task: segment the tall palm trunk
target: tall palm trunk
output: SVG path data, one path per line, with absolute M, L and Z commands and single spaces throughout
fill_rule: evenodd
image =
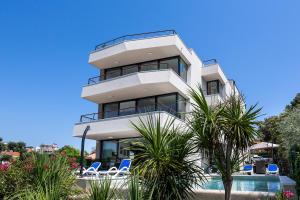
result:
M 225 191 L 225 200 L 230 200 L 231 196 L 231 191 L 233 180 L 232 176 L 229 174 L 224 177 L 222 179 Z
M 213 158 L 213 151 L 210 149 L 208 149 L 208 163 L 210 170 L 212 168 Z

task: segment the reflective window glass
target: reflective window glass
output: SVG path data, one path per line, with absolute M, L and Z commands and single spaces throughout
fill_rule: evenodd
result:
M 141 71 L 145 71 L 156 70 L 158 69 L 158 62 L 156 61 L 152 61 L 154 62 L 149 62 L 141 64 L 140 69 Z
M 124 102 L 121 102 L 120 105 L 119 114 L 120 116 L 134 114 L 135 112 L 135 101 L 128 101 Z
M 170 95 L 158 96 L 157 99 L 157 109 L 160 111 L 165 111 L 175 114 L 176 112 L 176 95 L 174 94 Z
M 215 94 L 219 93 L 219 81 L 217 80 L 215 81 L 211 81 L 207 82 L 207 93 L 208 95 Z
M 110 69 L 106 69 L 105 74 L 106 79 L 109 79 L 114 78 L 120 76 L 121 76 L 121 68 L 112 68 Z
M 174 69 L 172 70 L 178 74 L 178 58 L 171 58 L 173 59 L 169 59 L 161 60 L 160 63 L 160 69 Z
M 138 100 L 137 105 L 138 112 L 142 113 L 147 112 L 155 111 L 155 97 L 148 97 L 150 98 L 146 98 L 140 99 Z
M 118 103 L 110 103 L 108 104 L 104 104 L 104 118 L 114 117 L 118 116 Z
M 122 67 L 122 74 L 124 75 L 133 73 L 138 72 L 138 65 L 132 65 L 128 66 Z

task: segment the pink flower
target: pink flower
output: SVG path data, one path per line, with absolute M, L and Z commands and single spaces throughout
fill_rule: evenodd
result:
M 4 171 L 8 170 L 8 169 L 10 165 L 9 163 L 2 163 L 4 164 L 0 164 L 0 171 Z
M 71 168 L 73 169 L 77 169 L 78 167 L 78 163 L 74 162 L 71 163 Z
M 48 170 L 49 169 L 49 165 L 48 164 L 44 164 L 43 167 L 44 170 Z
M 283 193 L 286 198 L 291 199 L 294 195 L 294 193 L 290 191 L 284 191 Z

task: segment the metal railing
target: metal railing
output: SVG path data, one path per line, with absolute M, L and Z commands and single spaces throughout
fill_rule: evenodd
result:
M 104 112 L 93 113 L 82 115 L 81 115 L 80 119 L 80 123 L 90 122 L 95 121 L 102 119 L 105 119 L 115 117 L 126 116 L 135 114 L 139 114 L 152 112 L 159 111 L 165 111 L 181 119 L 185 118 L 184 117 L 184 112 L 180 112 L 176 111 L 176 108 L 177 104 L 161 105 L 163 104 L 152 104 L 152 105 L 137 107 L 130 107 L 122 109 L 106 111 Z
M 97 84 L 103 81 L 117 78 L 125 76 L 136 73 L 140 72 L 155 71 L 162 71 L 171 70 L 179 76 L 180 75 L 171 68 L 167 68 L 169 69 L 158 69 L 152 70 L 154 69 L 142 71 L 137 71 L 124 74 L 120 74 L 119 72 L 115 73 L 110 73 L 108 78 L 108 75 L 105 76 L 103 75 L 92 77 L 88 79 L 88 84 L 86 85 L 92 85 Z
M 204 67 L 207 66 L 211 65 L 216 64 L 218 63 L 216 59 L 208 59 L 210 60 L 206 60 L 202 61 Z
M 125 72 L 118 71 L 107 73 L 105 77 L 104 74 L 100 75 L 101 76 L 96 76 L 88 79 L 88 85 L 96 84 L 99 83 L 104 80 L 107 80 L 123 76 L 134 73 L 139 72 L 137 71 L 129 73 L 128 72 L 129 71 L 132 69 L 136 68 L 138 66 L 131 66 L 133 67 L 128 67 L 126 68 L 127 72 L 127 73 L 126 74 L 122 74 Z
M 109 47 L 114 46 L 121 43 L 125 41 L 136 40 L 150 38 L 164 36 L 175 35 L 177 34 L 175 30 L 161 30 L 163 31 L 148 32 L 136 34 L 131 34 L 122 36 L 106 42 L 100 44 L 95 47 L 95 51 L 99 51 Z

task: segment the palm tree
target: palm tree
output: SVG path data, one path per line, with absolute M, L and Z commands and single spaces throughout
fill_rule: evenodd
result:
M 235 94 L 228 97 L 225 103 L 212 106 L 208 105 L 200 85 L 197 89 L 190 89 L 190 95 L 193 100 L 192 106 L 194 110 L 191 114 L 189 121 L 190 128 L 195 135 L 194 140 L 198 146 L 198 147 L 206 149 L 213 154 L 212 159 L 216 164 L 222 179 L 225 191 L 225 200 L 230 200 L 232 183 L 233 181 L 232 174 L 238 170 L 239 166 L 243 160 L 243 154 L 248 147 L 258 135 L 256 129 L 257 124 L 256 120 L 260 113 L 261 109 L 256 109 L 256 105 L 252 106 L 248 109 L 245 109 L 243 98 Z
M 192 134 L 182 132 L 183 127 L 175 126 L 174 124 L 175 118 L 168 118 L 165 123 L 161 122 L 160 116 L 148 115 L 144 121 L 144 119 L 140 118 L 138 123 L 133 123 L 134 128 L 139 132 L 142 137 L 141 139 L 133 144 L 131 148 L 135 153 L 133 164 L 135 170 L 138 170 L 140 178 L 145 185 L 146 190 L 152 194 L 152 199 L 188 199 L 192 194 L 192 188 L 199 183 L 204 178 L 201 169 L 197 166 L 196 161 L 193 157 L 196 149 L 191 142 Z

